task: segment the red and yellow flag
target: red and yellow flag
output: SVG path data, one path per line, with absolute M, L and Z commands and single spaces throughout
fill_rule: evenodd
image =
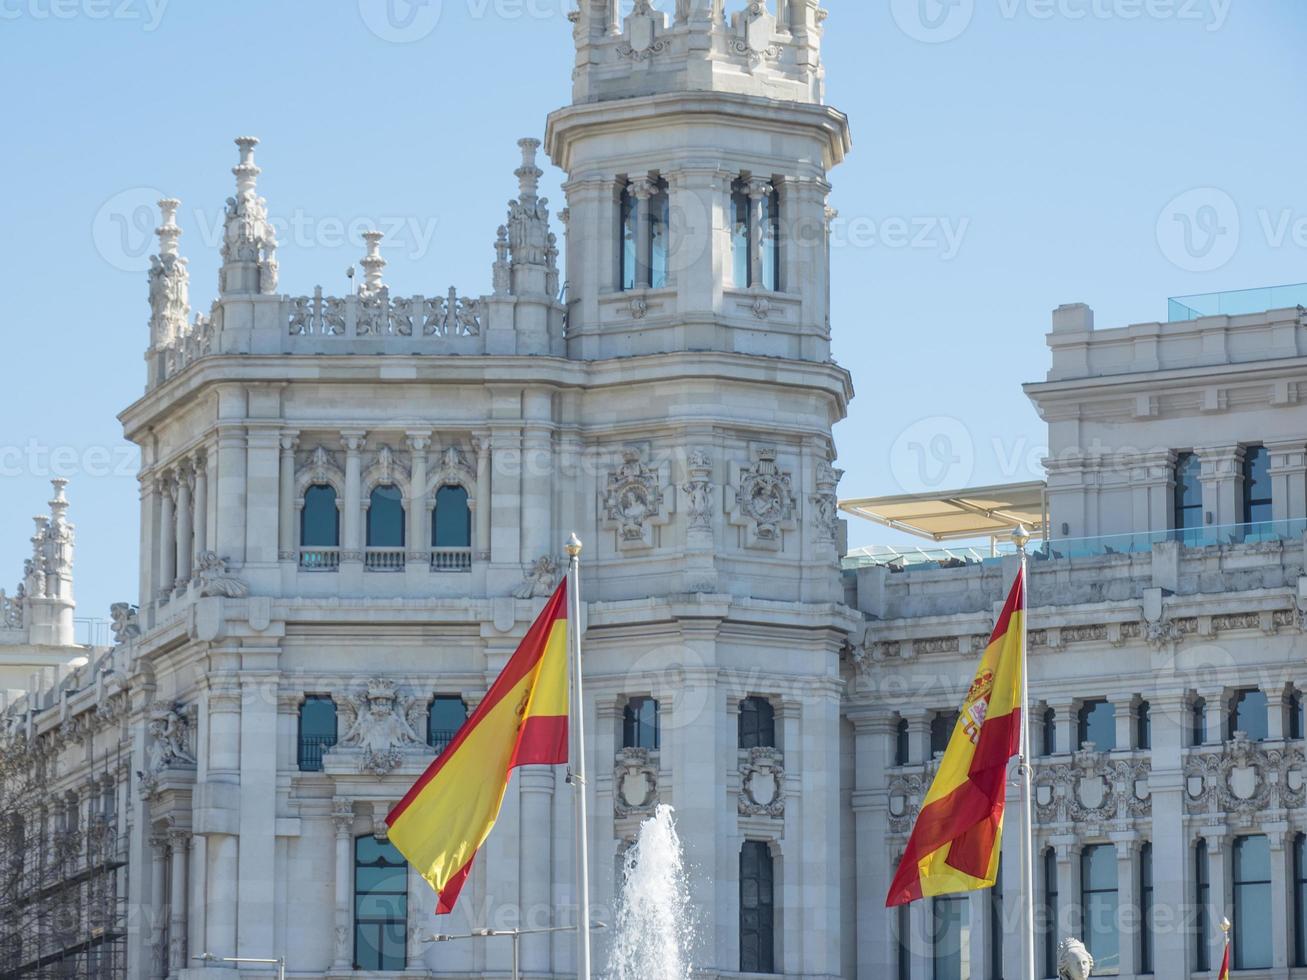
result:
M 1006 777 L 1009 760 L 1021 752 L 1022 648 L 1025 626 L 1025 585 L 1023 572 L 1018 574 L 961 710 L 959 718 L 937 774 L 923 804 L 887 898 L 887 907 L 899 906 L 926 897 L 973 891 L 996 884 L 1005 804 Z
M 450 914 L 469 874 L 475 857 L 497 820 L 512 769 L 525 765 L 554 765 L 568 762 L 569 675 L 568 671 L 566 579 L 562 582 L 488 693 L 446 749 L 386 818 L 391 842 L 434 888 L 439 897 L 437 914 Z
M 1230 945 L 1227 941 L 1225 948 L 1222 966 L 1218 975 L 1218 980 L 1230 980 Z

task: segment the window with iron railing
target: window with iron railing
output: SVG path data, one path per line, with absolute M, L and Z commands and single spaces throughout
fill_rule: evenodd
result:
M 297 762 L 300 771 L 311 772 L 321 771 L 323 767 L 323 757 L 338 741 L 338 722 L 336 706 L 330 696 L 310 695 L 301 706 L 299 716 Z
M 460 695 L 437 695 L 432 701 L 428 711 L 427 742 L 439 756 L 453 740 L 468 717 L 467 706 Z

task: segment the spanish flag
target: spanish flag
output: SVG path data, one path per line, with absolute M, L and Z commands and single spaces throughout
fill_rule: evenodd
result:
M 1025 622 L 1025 572 L 1018 574 L 967 695 L 941 765 L 923 804 L 887 898 L 887 907 L 899 906 L 926 897 L 972 891 L 994 886 L 997 877 L 1005 803 L 1006 778 L 1009 759 L 1020 754 L 1023 653 Z
M 437 914 L 450 914 L 469 875 L 474 858 L 497 820 L 512 769 L 522 765 L 559 765 L 568 762 L 569 676 L 568 672 L 566 580 L 562 582 L 487 694 L 447 747 L 386 818 L 390 841 L 433 887 L 439 896 Z
M 1218 976 L 1218 980 L 1230 980 L 1230 943 L 1226 941 L 1223 962 Z

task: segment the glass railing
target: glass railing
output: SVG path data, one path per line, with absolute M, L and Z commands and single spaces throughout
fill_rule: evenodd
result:
M 1298 306 L 1307 306 L 1307 284 L 1290 285 L 1200 294 L 1170 298 L 1168 316 L 1169 322 L 1182 322 L 1215 315 L 1237 315 L 1255 313 Z
M 1054 539 L 1036 550 L 1037 557 L 1048 559 L 1081 558 L 1150 552 L 1157 543 L 1177 542 L 1184 548 L 1199 548 L 1300 539 L 1307 530 L 1307 519 L 1213 526 L 1077 538 Z

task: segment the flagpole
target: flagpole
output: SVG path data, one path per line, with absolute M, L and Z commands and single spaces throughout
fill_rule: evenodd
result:
M 1022 626 L 1020 636 L 1020 648 L 1022 679 L 1021 696 L 1021 753 L 1018 769 L 1021 797 L 1021 838 L 1020 842 L 1022 889 L 1022 980 L 1036 980 L 1035 890 L 1033 822 L 1033 807 L 1031 733 L 1032 724 L 1029 691 L 1028 637 L 1029 583 L 1027 573 L 1028 559 L 1026 549 L 1030 536 L 1024 526 L 1019 525 L 1012 534 L 1020 557 L 1020 574 L 1022 585 Z
M 577 980 L 591 980 L 590 915 L 587 796 L 581 640 L 580 557 L 583 545 L 574 532 L 565 547 L 570 560 L 568 575 L 568 599 L 570 607 L 568 617 L 572 667 L 571 723 L 574 741 L 570 779 L 575 795 L 575 811 L 576 883 L 578 902 L 577 937 Z

